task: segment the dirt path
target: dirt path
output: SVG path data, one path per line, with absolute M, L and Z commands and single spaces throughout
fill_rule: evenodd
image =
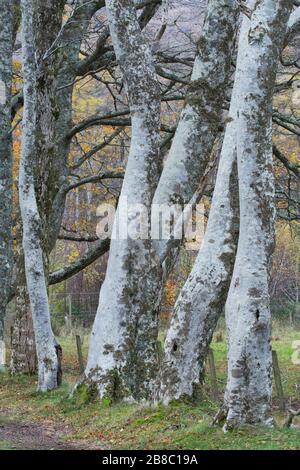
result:
M 17 422 L 10 418 L 9 415 L 1 413 L 0 418 L 0 449 L 15 450 L 72 450 L 99 450 L 104 448 L 102 447 L 82 441 L 70 442 L 66 442 L 65 439 L 70 433 L 70 431 L 61 426 L 48 423 L 37 423 Z

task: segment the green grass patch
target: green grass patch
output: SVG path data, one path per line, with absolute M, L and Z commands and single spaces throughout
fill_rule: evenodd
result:
M 218 408 L 218 404 L 212 402 L 210 396 L 210 382 L 208 377 L 205 383 L 202 401 L 198 404 L 188 403 L 173 403 L 167 407 L 145 408 L 137 405 L 89 403 L 81 393 L 70 398 L 71 392 L 79 376 L 75 337 L 60 338 L 64 355 L 64 372 L 63 385 L 60 389 L 47 393 L 36 393 L 37 378 L 20 375 L 13 377 L 6 373 L 0 375 L 0 407 L 4 412 L 0 419 L 0 425 L 9 419 L 15 422 L 44 422 L 62 425 L 68 429 L 66 440 L 85 440 L 110 449 L 191 449 L 199 450 L 212 449 L 300 449 L 300 428 L 295 428 L 288 430 L 281 428 L 285 415 L 274 408 L 274 416 L 279 426 L 272 428 L 256 428 L 248 426 L 237 431 L 224 434 L 221 428 L 211 426 L 212 419 Z M 273 335 L 273 349 L 277 350 L 284 390 L 287 400 L 299 404 L 299 394 L 295 386 L 300 380 L 300 367 L 292 363 L 292 342 L 300 338 L 300 333 L 289 331 L 279 333 L 275 331 Z M 227 359 L 226 337 L 219 339 L 212 343 L 216 364 L 218 383 L 221 399 L 226 383 Z M 87 353 L 88 338 L 85 336 L 83 346 L 84 356 L 86 359 Z M 3 441 L 0 448 L 10 448 L 10 443 Z M 294 423 L 300 427 L 300 419 L 296 418 Z

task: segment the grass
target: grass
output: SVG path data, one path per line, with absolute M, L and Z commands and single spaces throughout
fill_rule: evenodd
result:
M 2 373 L 0 380 L 0 409 L 9 412 L 9 419 L 15 422 L 44 422 L 63 425 L 67 431 L 65 435 L 66 440 L 79 440 L 99 444 L 100 447 L 112 449 L 192 449 L 196 450 L 215 449 L 300 449 L 300 427 L 288 430 L 281 428 L 285 417 L 276 407 L 277 399 L 274 395 L 274 415 L 277 425 L 273 429 L 245 427 L 237 431 L 224 434 L 221 428 L 209 425 L 219 405 L 210 401 L 210 386 L 208 378 L 204 386 L 203 399 L 200 404 L 175 403 L 167 407 L 145 408 L 135 405 L 116 404 L 112 406 L 104 406 L 97 403 L 84 403 L 68 397 L 78 376 L 78 367 L 75 343 L 75 338 L 69 337 L 60 339 L 64 353 L 64 383 L 60 389 L 46 394 L 36 392 L 36 377 L 19 376 L 13 377 Z M 292 363 L 291 358 L 293 352 L 292 342 L 300 338 L 300 332 L 286 330 L 284 334 L 274 329 L 273 348 L 277 350 L 281 371 L 284 390 L 287 399 L 295 406 L 299 406 L 299 393 L 294 386 L 300 380 L 300 366 Z M 214 341 L 212 345 L 214 352 L 221 395 L 226 383 L 226 343 L 224 339 L 220 342 Z M 0 442 L 0 449 L 9 449 L 9 442 Z M 86 356 L 88 339 L 86 336 L 83 346 L 84 357 Z M 300 425 L 300 418 L 296 419 L 295 424 Z

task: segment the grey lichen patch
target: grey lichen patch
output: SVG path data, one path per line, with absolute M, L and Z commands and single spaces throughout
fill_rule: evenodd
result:
M 233 378 L 240 378 L 244 376 L 244 372 L 243 369 L 239 368 L 236 368 L 231 370 L 231 374 Z
M 255 287 L 251 287 L 253 288 L 248 289 L 248 294 L 249 296 L 255 298 L 259 298 L 257 299 L 261 298 L 262 293 L 261 290 Z
M 104 350 L 103 354 L 106 355 L 107 355 L 114 352 L 115 348 L 114 345 L 110 344 L 105 344 L 103 350 L 104 348 Z

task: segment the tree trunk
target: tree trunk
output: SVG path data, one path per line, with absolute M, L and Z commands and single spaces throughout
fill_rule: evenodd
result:
M 215 327 L 224 308 L 232 274 L 238 236 L 238 194 L 235 133 L 236 125 L 236 97 L 233 96 L 227 125 L 220 160 L 216 183 L 205 236 L 191 273 L 181 291 L 176 303 L 165 343 L 164 354 L 162 362 L 159 380 L 158 400 L 162 400 L 166 404 L 172 400 L 187 397 L 192 398 L 196 396 L 203 377 L 205 360 Z
M 162 400 L 166 403 L 173 399 L 185 396 L 192 397 L 203 375 L 203 365 L 215 326 L 224 306 L 232 272 L 237 233 L 237 206 L 234 190 L 236 184 L 235 149 L 227 145 L 232 140 L 233 124 L 229 124 L 227 129 L 209 222 L 204 242 L 193 270 L 176 303 L 165 345 L 165 352 L 160 371 L 159 388 L 156 392 L 156 400 Z M 169 156 L 166 162 L 153 203 L 171 205 L 175 202 L 188 203 L 192 197 L 206 168 L 214 144 L 224 120 L 225 97 L 229 82 L 234 44 L 238 24 L 239 8 L 236 2 L 218 1 L 211 0 L 209 3 L 191 82 L 188 93 L 186 106 L 182 113 Z M 158 253 L 161 259 L 170 258 L 172 245 L 163 240 L 158 242 Z M 235 113 L 232 107 L 230 117 Z M 220 23 L 223 28 L 217 28 Z
M 152 306 L 157 303 L 158 284 L 160 280 L 160 268 L 155 256 L 151 240 L 139 238 L 135 239 L 128 237 L 124 239 L 118 238 L 111 241 L 110 255 L 105 281 L 101 289 L 98 309 L 91 337 L 87 366 L 83 383 L 96 392 L 101 398 L 135 400 L 148 399 L 152 392 L 157 370 L 157 331 L 158 323 L 157 312 Z M 134 205 L 143 204 L 150 216 L 151 204 L 160 173 L 160 164 L 159 160 L 160 94 L 150 50 L 140 29 L 133 0 L 108 0 L 106 3 L 112 39 L 117 59 L 125 77 L 132 118 L 132 138 L 128 162 L 118 209 L 118 215 L 124 217 L 126 223 L 137 229 L 137 219 L 140 208 L 135 210 Z M 126 203 L 129 209 L 128 213 L 123 211 Z M 149 236 L 149 226 L 147 230 Z
M 227 127 L 215 192 L 205 239 L 193 270 L 177 301 L 167 337 L 160 375 L 160 388 L 156 397 L 166 403 L 175 398 L 186 396 L 192 396 L 203 375 L 203 365 L 215 326 L 224 306 L 232 272 L 237 236 L 237 202 L 234 190 L 236 186 L 235 147 L 231 145 L 235 126 L 231 122 Z M 170 205 L 176 201 L 189 202 L 199 183 L 200 177 L 204 172 L 216 138 L 224 119 L 225 96 L 228 86 L 235 35 L 237 30 L 239 8 L 236 2 L 218 2 L 211 0 L 209 4 L 194 70 L 186 104 L 154 199 L 154 203 L 164 203 Z M 158 251 L 161 258 L 168 254 L 170 244 L 159 240 Z M 230 120 L 234 118 L 235 110 L 232 105 L 230 113 Z M 215 27 L 222 23 L 222 28 Z
M 153 204 L 170 206 L 174 204 L 187 204 L 195 192 L 204 173 L 216 139 L 224 122 L 225 99 L 231 73 L 231 62 L 238 23 L 239 9 L 238 3 L 234 0 L 209 0 L 201 38 L 198 42 L 198 51 L 195 61 L 191 82 L 188 89 L 185 106 L 182 112 L 169 154 L 164 165 L 163 171 L 155 195 Z M 164 257 L 167 250 L 167 240 L 159 240 L 157 244 L 157 251 L 160 257 Z
M 22 233 L 21 222 L 16 230 L 17 234 L 17 246 L 16 255 L 17 259 L 16 274 L 15 310 L 15 317 L 11 335 L 11 346 L 10 369 L 12 374 L 22 373 L 29 374 L 33 374 L 37 372 L 37 361 L 35 339 L 29 298 L 27 288 L 25 270 L 25 264 L 22 243 Z
M 0 12 L 0 55 L 1 59 L 0 68 L 0 277 L 1 281 L 0 292 L 0 371 L 5 365 L 4 320 L 8 301 L 12 275 L 13 256 L 12 237 L 12 146 L 11 123 L 11 97 L 12 75 L 12 62 L 14 30 L 14 20 L 15 12 L 13 8 L 17 6 L 9 0 L 3 0 Z
M 69 85 L 74 82 L 77 72 L 79 49 L 91 18 L 97 9 L 104 5 L 104 0 L 95 0 L 88 2 L 81 0 L 67 24 L 61 30 L 64 0 L 55 0 L 55 2 L 46 2 L 38 0 L 35 5 L 37 13 L 35 36 L 36 46 L 36 55 L 41 64 L 37 78 L 37 91 L 36 110 L 37 118 L 36 129 L 38 162 L 35 168 L 35 184 L 42 227 L 42 242 L 45 272 L 48 276 L 50 254 L 55 245 L 60 228 L 65 206 L 65 193 L 60 190 L 63 181 L 68 174 L 68 157 L 70 146 L 70 140 L 65 138 L 72 126 L 72 98 L 73 86 Z M 30 307 L 24 285 L 20 283 L 24 277 L 24 264 L 18 262 L 17 273 L 17 294 L 21 297 L 16 299 L 16 316 L 13 335 L 11 369 L 15 371 L 28 373 L 27 362 L 21 358 L 27 358 L 28 363 L 35 365 L 35 355 L 31 355 L 33 347 L 27 348 L 27 336 L 23 337 L 32 323 L 29 318 L 30 314 Z M 57 45 L 57 50 L 49 54 L 52 44 Z M 30 343 L 35 334 L 30 330 Z M 26 308 L 21 307 L 25 301 Z
M 235 265 L 226 307 L 226 317 L 228 326 L 229 346 L 228 380 L 225 404 L 228 409 L 227 421 L 225 429 L 236 427 L 244 423 L 255 423 L 271 424 L 272 359 L 270 341 L 270 311 L 268 282 L 270 262 L 274 243 L 274 188 L 272 158 L 272 100 L 276 75 L 276 68 L 280 50 L 283 46 L 287 23 L 293 2 L 286 0 L 264 0 L 255 3 L 250 22 L 245 18 L 244 36 L 241 40 L 235 83 L 236 92 L 239 97 L 239 103 L 237 127 L 237 151 L 240 203 L 240 234 Z
M 36 200 L 34 177 L 33 170 L 36 164 L 35 128 L 36 124 L 36 74 L 35 43 L 34 39 L 36 15 L 32 0 L 22 0 L 22 47 L 23 63 L 24 97 L 22 144 L 19 185 L 20 206 L 23 226 L 23 246 L 25 262 L 25 269 L 27 285 L 31 306 L 37 351 L 39 380 L 38 389 L 44 391 L 56 388 L 59 384 L 60 369 L 58 347 L 52 331 L 50 317 L 41 238 L 41 223 Z

